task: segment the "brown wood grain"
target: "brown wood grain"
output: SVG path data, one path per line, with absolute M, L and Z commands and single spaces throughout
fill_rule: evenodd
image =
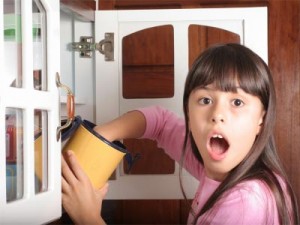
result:
M 174 48 L 173 27 L 169 25 L 161 26 L 136 32 L 123 38 L 122 42 L 123 76 L 122 75 L 123 83 L 122 81 L 123 86 L 122 90 L 124 98 L 169 98 L 173 97 L 174 93 Z
M 60 6 L 62 10 L 69 11 L 80 17 L 81 20 L 86 21 L 95 21 L 95 14 L 96 6 L 96 2 L 92 0 L 60 0 Z
M 267 4 L 268 0 L 191 0 L 187 1 L 183 0 L 142 0 L 144 1 L 136 0 L 103 0 L 99 2 L 99 9 L 103 10 L 112 9 L 164 9 L 187 8 L 196 8 L 202 7 L 200 8 L 209 7 L 224 7 L 245 6 L 261 6 Z
M 116 222 L 116 224 L 175 224 L 180 224 L 180 201 L 168 200 L 125 200 L 121 201 L 119 207 L 120 211 L 120 215 L 116 216 L 121 220 Z
M 212 27 L 203 26 L 195 25 L 191 25 L 189 28 L 189 66 L 191 67 L 192 64 L 199 54 L 204 50 L 211 45 L 223 43 L 230 43 L 228 42 L 240 43 L 240 37 L 236 34 L 225 30 L 219 29 Z
M 277 144 L 279 155 L 282 160 L 297 196 L 300 204 L 300 177 L 299 173 L 300 151 L 300 64 L 300 1 L 296 0 L 289 0 L 287 1 L 270 1 L 269 10 L 269 65 L 273 74 L 277 95 L 277 115 L 275 136 Z
M 151 140 L 146 139 L 140 140 L 130 139 L 126 139 L 128 140 L 124 140 L 124 144 L 129 151 L 131 152 L 132 156 L 139 155 L 139 159 L 134 163 L 129 173 L 132 174 L 174 174 L 175 170 L 175 165 L 174 161 L 167 156 L 162 149 L 158 148 L 156 142 Z M 125 159 L 124 162 L 124 169 L 126 172 L 129 168 Z

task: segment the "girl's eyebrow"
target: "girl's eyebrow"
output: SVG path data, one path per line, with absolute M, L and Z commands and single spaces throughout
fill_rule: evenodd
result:
M 199 86 L 195 88 L 195 92 L 196 90 L 200 90 L 215 91 L 220 91 L 220 89 L 215 87 L 210 87 L 212 86 L 208 87 L 210 86 Z M 236 88 L 237 92 L 239 91 L 243 91 L 243 89 L 239 86 L 234 87 Z
M 216 89 L 211 87 L 205 86 L 199 86 L 194 89 L 196 90 L 216 90 Z

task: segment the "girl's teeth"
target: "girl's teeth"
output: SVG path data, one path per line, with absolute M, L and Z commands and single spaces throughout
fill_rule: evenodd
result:
M 214 137 L 212 138 L 223 138 L 222 135 L 218 134 L 216 134 L 212 136 Z

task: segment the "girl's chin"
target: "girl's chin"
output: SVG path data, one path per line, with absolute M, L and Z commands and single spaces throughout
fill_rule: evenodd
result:
M 211 172 L 213 173 L 207 172 L 206 173 L 208 178 L 215 181 L 220 182 L 221 182 L 225 179 L 228 174 L 228 173 L 225 174 L 221 173 L 217 173 Z
M 218 164 L 218 162 L 214 161 L 215 162 L 209 161 L 211 162 L 204 162 L 205 172 L 206 170 L 206 176 L 211 179 L 216 181 L 221 182 L 226 178 L 229 173 L 231 169 L 232 168 L 228 168 L 228 166 Z

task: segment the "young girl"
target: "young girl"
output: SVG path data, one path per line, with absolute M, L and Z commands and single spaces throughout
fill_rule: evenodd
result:
M 128 138 L 149 138 L 157 141 L 159 147 L 163 148 L 166 153 L 199 180 L 199 186 L 193 202 L 187 224 L 299 224 L 299 219 L 296 198 L 286 176 L 276 152 L 275 144 L 272 133 L 275 122 L 275 91 L 270 71 L 261 58 L 249 49 L 239 44 L 225 44 L 211 47 L 202 53 L 194 63 L 186 79 L 183 101 L 185 120 L 179 118 L 173 113 L 160 107 L 151 107 L 129 112 L 106 124 L 96 127 L 95 130 L 110 141 Z M 101 201 L 107 188 L 95 191 L 78 164 L 74 155 L 69 151 L 66 157 L 68 164 L 63 159 L 63 206 L 75 222 L 87 221 L 97 224 L 102 224 L 100 216 L 96 216 L 101 208 Z

